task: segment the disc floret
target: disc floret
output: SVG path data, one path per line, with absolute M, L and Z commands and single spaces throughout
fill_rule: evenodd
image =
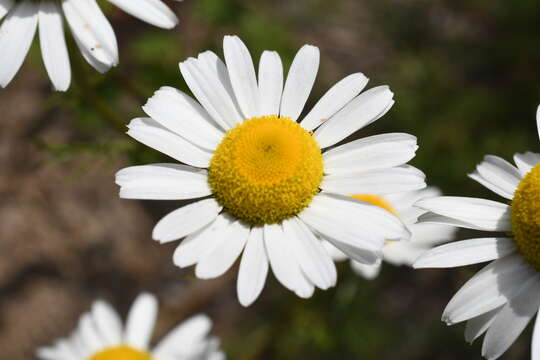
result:
M 314 195 L 318 193 L 323 174 L 323 161 L 321 151 L 311 133 L 289 118 L 272 115 L 249 119 L 228 131 L 216 150 L 209 167 L 209 183 L 216 199 L 228 213 L 250 225 L 255 226 L 278 223 L 297 214 L 310 203 Z

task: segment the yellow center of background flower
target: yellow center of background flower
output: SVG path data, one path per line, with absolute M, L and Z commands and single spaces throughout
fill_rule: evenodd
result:
M 367 194 L 360 194 L 356 195 L 352 195 L 351 197 L 374 205 L 384 209 L 396 216 L 398 216 L 397 212 L 395 210 L 389 202 L 387 201 L 382 197 L 377 195 Z
M 250 225 L 256 226 L 266 224 L 278 223 L 298 213 L 307 206 L 318 191 L 323 175 L 323 161 L 321 151 L 311 134 L 289 118 L 280 118 L 274 115 L 249 119 L 227 132 L 212 158 L 209 170 L 209 183 L 216 199 L 228 213 Z
M 91 356 L 89 360 L 153 360 L 150 354 L 146 352 L 134 349 L 128 346 L 120 346 L 116 347 L 108 348 Z
M 517 247 L 525 259 L 534 267 L 540 271 L 540 165 L 537 165 L 522 179 L 515 192 L 511 205 L 511 214 L 512 230 Z

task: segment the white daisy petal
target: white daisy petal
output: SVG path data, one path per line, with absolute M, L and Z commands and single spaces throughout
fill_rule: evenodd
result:
M 380 260 L 373 264 L 364 264 L 360 262 L 356 261 L 352 260 L 354 261 L 351 261 L 351 266 L 354 272 L 363 277 L 369 280 L 375 279 L 377 277 L 380 272 L 381 267 L 382 263 Z
M 213 53 L 208 52 L 199 55 L 199 59 L 190 58 L 179 64 L 181 72 L 187 84 L 197 99 L 216 122 L 225 130 L 229 130 L 242 121 L 242 117 L 239 114 L 228 90 L 229 76 L 223 68 L 221 61 Z
M 482 354 L 486 359 L 491 360 L 499 358 L 512 344 L 521 333 L 538 310 L 540 303 L 540 276 L 537 275 L 525 284 L 525 290 L 511 300 L 500 311 L 486 333 L 482 349 Z
M 218 215 L 222 208 L 214 199 L 205 199 L 182 207 L 168 214 L 159 221 L 153 229 L 152 238 L 162 243 L 164 243 L 180 239 L 200 229 L 214 220 Z
M 387 111 L 390 104 L 392 102 L 393 94 L 387 86 L 380 86 L 367 90 L 358 96 L 326 122 L 323 123 L 315 132 L 314 136 L 321 148 L 325 148 L 335 144 L 360 129 L 378 119 L 381 115 Z
M 225 273 L 234 263 L 244 248 L 250 232 L 250 228 L 239 221 L 236 221 L 230 225 L 220 237 L 220 238 L 213 250 L 203 256 L 196 265 L 195 273 L 198 278 L 205 279 L 215 278 Z
M 85 313 L 81 318 L 79 322 L 80 335 L 85 344 L 90 352 L 96 352 L 101 350 L 105 345 L 105 344 L 98 333 L 93 321 L 92 317 L 89 313 Z
M 290 247 L 298 262 L 305 276 L 316 286 L 324 290 L 335 285 L 337 278 L 337 274 L 335 266 L 332 260 L 318 239 L 313 234 L 311 230 L 301 221 L 298 218 L 294 217 L 288 220 L 284 220 L 282 224 L 285 234 L 291 234 Z
M 531 347 L 531 360 L 539 360 L 540 358 L 540 316 L 538 316 L 538 311 L 537 314 L 535 323 L 532 340 Z
M 212 322 L 207 316 L 199 314 L 191 317 L 177 326 L 164 337 L 152 351 L 152 356 L 156 359 L 160 359 L 165 356 L 176 353 L 189 354 L 192 352 L 192 348 L 207 336 L 212 326 Z
M 225 36 L 223 41 L 224 55 L 231 83 L 239 105 L 245 118 L 251 118 L 259 115 L 259 93 L 255 71 L 252 59 L 248 49 L 238 36 Z
M 286 237 L 281 226 L 276 224 L 264 225 L 263 231 L 265 244 L 266 249 L 271 267 L 274 274 L 277 279 L 281 284 L 301 297 L 308 298 L 313 294 L 314 288 L 313 284 L 308 281 L 304 276 L 296 259 L 290 250 L 289 237 Z
M 112 346 L 120 344 L 122 341 L 122 323 L 118 314 L 108 303 L 98 300 L 92 306 L 92 317 L 97 330 L 105 346 Z
M 496 193 L 508 199 L 512 199 L 515 190 L 521 179 L 521 172 L 512 165 L 503 159 L 492 155 L 487 155 L 481 163 L 476 168 L 477 172 L 469 175 L 472 178 Z
M 496 315 L 500 312 L 501 308 L 499 307 L 467 321 L 465 332 L 465 339 L 468 343 L 472 343 L 476 339 L 486 332 L 491 325 L 495 319 Z
M 477 238 L 479 239 L 464 240 L 443 245 L 430 250 L 423 254 L 414 264 L 414 268 L 436 268 L 455 267 L 479 263 L 497 259 L 505 256 L 515 251 L 516 248 L 514 240 L 510 238 Z
M 540 106 L 538 106 L 537 109 L 536 115 L 537 125 L 537 129 L 539 137 L 540 140 Z
M 209 166 L 213 153 L 205 150 L 191 143 L 165 128 L 151 118 L 137 118 L 132 120 L 128 126 L 129 129 L 127 134 L 136 140 L 177 160 L 193 166 L 205 168 Z
M 405 235 L 405 228 L 396 217 L 380 207 L 346 197 L 324 194 L 316 195 L 309 206 L 298 215 L 305 223 L 321 234 L 326 239 L 330 241 L 339 249 L 352 258 L 356 258 L 358 255 L 350 252 L 351 248 L 361 250 L 359 262 L 366 251 L 374 254 L 374 258 L 378 257 L 385 239 L 400 238 Z
M 155 26 L 163 28 L 170 29 L 176 26 L 178 22 L 176 15 L 160 0 L 107 0 L 110 2 L 135 17 Z
M 159 88 L 143 107 L 146 114 L 167 129 L 179 135 L 192 143 L 209 150 L 214 150 L 224 136 L 223 132 L 214 126 L 214 122 L 203 108 L 193 99 L 179 90 L 168 86 Z
M 149 349 L 149 345 L 157 317 L 158 307 L 157 299 L 154 295 L 147 293 L 142 293 L 135 300 L 128 314 L 124 339 L 125 342 L 136 349 L 145 350 Z
M 408 134 L 400 133 L 387 133 L 368 137 L 356 140 L 334 148 L 323 153 L 325 169 L 325 174 L 342 174 L 346 173 L 379 169 L 403 165 L 414 157 L 417 149 L 418 149 L 416 137 Z
M 320 188 L 327 192 L 345 195 L 364 194 L 374 194 L 378 195 L 418 190 L 426 186 L 425 179 L 425 175 L 419 170 L 411 166 L 405 165 L 404 166 L 391 168 L 373 170 L 364 172 L 354 172 L 342 174 L 332 174 L 324 176 Z
M 260 115 L 279 115 L 281 100 L 283 89 L 283 67 L 281 59 L 277 52 L 273 51 L 264 51 L 259 62 L 258 81 L 260 108 Z
M 330 88 L 326 93 L 300 123 L 306 130 L 311 131 L 319 126 L 330 118 L 346 105 L 361 92 L 368 82 L 368 78 L 361 73 L 356 73 L 348 76 L 343 79 Z
M 382 252 L 378 250 L 367 249 L 363 244 L 358 245 L 356 244 L 350 244 L 339 241 L 335 239 L 324 237 L 322 236 L 326 241 L 332 244 L 339 251 L 344 254 L 346 258 L 349 258 L 357 262 L 368 265 L 373 265 L 379 262 L 382 256 Z
M 71 81 L 71 72 L 69 58 L 64 33 L 62 15 L 62 11 L 59 5 L 55 2 L 45 1 L 41 1 L 39 11 L 39 37 L 43 60 L 49 76 L 56 90 L 61 91 L 67 90 Z
M 322 238 L 321 242 L 323 246 L 329 255 L 334 261 L 339 262 L 348 259 L 348 256 L 345 254 L 340 250 L 333 245 L 330 241 L 323 239 Z
M 309 45 L 304 45 L 298 52 L 292 62 L 285 84 L 281 103 L 280 114 L 283 117 L 290 117 L 293 121 L 297 120 L 301 113 L 312 89 L 318 70 L 320 57 L 320 53 L 317 47 Z
M 194 265 L 206 254 L 213 250 L 219 242 L 220 237 L 226 230 L 232 222 L 231 217 L 227 216 L 222 213 L 210 224 L 191 234 L 186 237 L 177 248 L 174 253 L 173 258 L 174 264 L 182 268 Z
M 120 193 L 120 198 L 133 199 L 177 200 L 197 198 L 206 196 L 212 194 L 208 184 L 207 171 L 183 165 L 171 164 L 154 164 L 152 165 L 134 166 L 122 169 L 116 173 L 116 183 L 121 186 Z
M 264 286 L 268 272 L 269 264 L 264 242 L 263 227 L 255 227 L 251 229 L 248 241 L 245 247 L 240 264 L 237 283 L 237 290 L 239 302 L 246 307 L 252 304 L 259 296 Z
M 514 155 L 514 160 L 522 176 L 525 176 L 532 168 L 540 163 L 540 154 L 531 152 L 527 152 L 523 153 L 518 153 Z
M 38 4 L 33 1 L 22 1 L 10 11 L 0 27 L 0 64 L 0 86 L 4 87 L 8 85 L 15 75 L 21 66 L 28 52 L 35 34 L 38 21 Z
M 510 208 L 508 205 L 498 202 L 478 198 L 458 197 L 442 196 L 423 200 L 416 203 L 415 206 L 458 221 L 464 223 L 464 227 L 489 231 L 511 231 Z
M 14 4 L 14 0 L 0 0 L 0 20 L 7 14 Z
M 473 277 L 457 292 L 448 304 L 443 313 L 443 320 L 450 324 L 461 322 L 473 318 L 498 307 L 504 304 L 518 294 L 526 282 L 537 275 L 535 270 L 530 267 L 522 258 L 520 254 L 515 254 L 496 260 L 485 267 Z
M 90 57 L 95 58 L 100 65 L 95 69 L 99 71 L 103 70 L 102 64 L 108 67 L 114 66 L 118 64 L 118 51 L 116 39 L 113 29 L 101 10 L 95 0 L 63 0 L 62 7 L 67 21 L 80 48 L 86 50 L 86 55 Z M 91 65 L 95 66 L 95 62 L 90 62 Z

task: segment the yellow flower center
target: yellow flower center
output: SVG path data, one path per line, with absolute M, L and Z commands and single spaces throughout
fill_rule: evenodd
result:
M 228 131 L 216 150 L 210 164 L 208 173 L 209 183 L 216 199 L 228 213 L 250 225 L 256 226 L 266 224 L 278 223 L 298 213 L 307 206 L 318 191 L 323 174 L 323 161 L 321 151 L 311 134 L 289 118 L 280 118 L 274 115 L 254 118 L 250 119 Z
M 150 354 L 146 352 L 138 350 L 128 346 L 119 346 L 117 347 L 107 348 L 91 356 L 89 360 L 153 360 Z
M 537 165 L 521 180 L 515 192 L 511 205 L 511 219 L 513 235 L 518 249 L 526 260 L 534 267 L 540 271 L 540 165 Z
M 396 216 L 398 216 L 397 212 L 395 210 L 389 202 L 387 201 L 382 197 L 377 195 L 367 194 L 359 194 L 350 196 L 358 200 L 364 201 L 384 209 Z

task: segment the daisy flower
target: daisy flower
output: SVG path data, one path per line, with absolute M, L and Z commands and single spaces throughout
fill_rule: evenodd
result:
M 36 353 L 37 357 L 42 360 L 171 360 L 224 360 L 225 356 L 219 349 L 219 342 L 216 338 L 208 336 L 212 324 L 210 319 L 204 315 L 195 315 L 177 326 L 166 335 L 152 350 L 149 346 L 158 310 L 158 303 L 156 297 L 148 293 L 142 293 L 135 300 L 130 310 L 124 327 L 118 314 L 108 303 L 100 300 L 93 303 L 91 311 L 82 315 L 77 328 L 69 337 L 56 340 L 55 345 L 39 348 Z
M 450 301 L 443 313 L 443 321 L 450 325 L 467 320 L 465 337 L 470 343 L 485 333 L 481 355 L 488 359 L 497 359 L 509 348 L 537 312 L 540 304 L 540 153 L 525 152 L 514 155 L 515 166 L 499 157 L 488 155 L 469 176 L 497 194 L 510 201 L 510 204 L 478 198 L 458 197 L 440 197 L 419 201 L 417 205 L 429 211 L 420 221 L 441 223 L 471 229 L 503 233 L 482 238 L 459 241 L 435 248 L 422 255 L 414 264 L 415 268 L 434 268 L 454 267 L 492 261 L 465 284 Z M 537 315 L 532 344 L 532 359 L 540 359 L 540 319 Z M 537 112 L 537 126 L 540 132 L 540 106 Z
M 71 80 L 70 63 L 63 28 L 64 15 L 80 50 L 86 61 L 98 71 L 103 72 L 118 64 L 118 54 L 117 43 L 114 31 L 95 0 L 0 0 L 0 21 L 5 17 L 0 27 L 0 84 L 3 88 L 8 85 L 21 66 L 28 52 L 39 24 L 39 38 L 43 61 L 47 72 L 56 90 L 63 91 L 68 90 Z M 108 1 L 134 16 L 153 25 L 164 28 L 173 28 L 178 21 L 174 13 L 160 0 L 108 0 Z
M 237 36 L 225 36 L 224 41 L 225 64 L 212 52 L 205 52 L 180 64 L 181 73 L 198 102 L 177 89 L 163 86 L 142 108 L 150 118 L 138 118 L 130 121 L 128 134 L 137 140 L 187 165 L 158 164 L 125 168 L 117 173 L 116 182 L 121 186 L 120 196 L 124 198 L 173 200 L 203 198 L 172 212 L 159 221 L 153 231 L 153 238 L 162 244 L 186 237 L 174 253 L 174 263 L 180 267 L 195 265 L 195 276 L 205 279 L 217 277 L 226 272 L 241 254 L 237 290 L 240 303 L 247 306 L 257 298 L 263 288 L 269 267 L 284 286 L 302 297 L 311 297 L 315 287 L 326 289 L 336 284 L 336 266 L 319 239 L 326 239 L 354 259 L 369 264 L 378 262 L 385 239 L 400 239 L 407 231 L 399 219 L 380 207 L 350 198 L 350 194 L 363 193 L 381 194 L 418 189 L 425 186 L 423 172 L 404 164 L 416 155 L 416 138 L 407 134 L 396 133 L 373 136 L 350 142 L 327 151 L 322 151 L 383 116 L 393 104 L 393 94 L 386 85 L 360 93 L 369 80 L 360 73 L 350 75 L 331 88 L 302 120 L 297 122 L 313 86 L 319 65 L 319 49 L 308 45 L 299 49 L 284 82 L 282 64 L 277 52 L 265 51 L 261 56 L 257 78 L 250 52 Z
M 433 186 L 425 189 L 396 194 L 380 195 L 367 194 L 353 195 L 353 198 L 367 202 L 380 207 L 399 217 L 407 227 L 410 233 L 410 241 L 396 241 L 390 240 L 386 241 L 382 250 L 382 259 L 373 264 L 365 264 L 351 259 L 350 264 L 355 273 L 367 279 L 373 279 L 378 276 L 383 260 L 394 265 L 404 265 L 411 266 L 419 256 L 436 245 L 450 241 L 455 233 L 455 228 L 447 225 L 421 223 L 417 222 L 418 217 L 427 211 L 414 206 L 417 201 L 441 195 L 441 191 Z M 328 242 L 324 242 L 334 261 L 343 261 L 350 258 Z

